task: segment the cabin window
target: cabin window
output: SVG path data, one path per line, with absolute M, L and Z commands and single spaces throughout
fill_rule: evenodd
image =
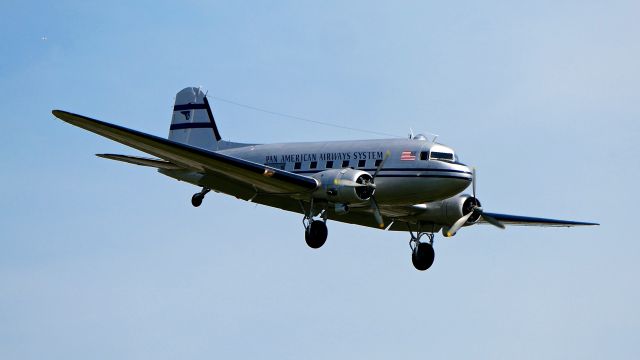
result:
M 317 161 L 311 161 L 309 167 L 309 169 L 316 169 L 317 167 Z
M 375 167 L 377 168 L 382 163 L 382 159 L 377 159 L 375 162 Z
M 364 168 L 366 164 L 366 160 L 359 160 L 358 163 L 358 167 L 363 168 Z
M 333 168 L 333 162 L 334 161 L 330 160 L 326 162 L 326 168 L 328 169 Z
M 454 159 L 454 155 L 453 153 L 437 152 L 431 152 L 431 154 L 430 159 L 448 161 L 453 161 Z
M 429 160 L 429 153 L 428 151 L 424 151 L 420 153 L 420 160 Z
M 342 163 L 342 168 L 346 168 L 349 167 L 349 160 L 344 160 Z
M 295 162 L 294 165 L 294 170 L 299 170 L 301 167 L 301 162 Z

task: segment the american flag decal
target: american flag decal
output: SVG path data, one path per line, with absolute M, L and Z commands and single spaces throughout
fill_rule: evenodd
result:
M 411 161 L 416 160 L 416 152 L 414 151 L 403 151 L 401 154 L 400 160 L 407 161 Z

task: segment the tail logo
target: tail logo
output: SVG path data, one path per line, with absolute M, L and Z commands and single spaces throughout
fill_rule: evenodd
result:
M 191 111 L 182 111 L 180 112 L 183 116 L 184 115 L 185 118 L 188 122 L 190 119 Z

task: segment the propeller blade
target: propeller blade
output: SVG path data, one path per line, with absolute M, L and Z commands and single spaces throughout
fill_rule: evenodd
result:
M 472 169 L 472 185 L 473 197 L 476 198 L 476 169 L 474 166 Z
M 483 220 L 501 229 L 505 229 L 505 225 L 498 220 L 488 215 L 484 214 L 483 209 L 476 205 L 473 210 L 456 221 L 451 227 L 447 233 L 447 236 L 452 236 L 456 234 L 459 229 L 463 226 L 474 213 L 477 214 L 479 213 Z M 472 170 L 472 184 L 473 198 L 477 199 L 476 196 L 476 168 L 474 167 L 470 170 Z
M 492 217 L 481 212 L 481 214 L 480 214 L 483 219 L 489 223 L 501 229 L 505 229 L 505 225 L 503 223 L 496 219 Z
M 459 229 L 463 226 L 474 213 L 475 209 L 474 210 L 463 216 L 454 223 L 451 227 L 447 233 L 447 236 L 452 236 L 456 234 Z
M 382 168 L 387 159 L 390 157 L 390 152 L 391 151 L 387 150 L 382 160 L 378 166 L 376 170 L 373 175 L 373 179 L 375 182 L 375 179 L 379 172 Z
M 377 202 L 373 196 L 371 198 L 371 207 L 374 213 L 374 216 L 379 228 L 383 229 L 385 227 L 384 225 L 384 221 L 380 212 Z

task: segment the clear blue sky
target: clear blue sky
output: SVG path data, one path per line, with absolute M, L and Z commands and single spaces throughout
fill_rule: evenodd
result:
M 640 244 L 637 233 L 640 115 L 640 3 L 636 1 L 463 1 L 446 3 L 346 1 L 243 2 L 73 1 L 40 2 L 4 0 L 0 17 L 0 100 L 3 109 L 0 150 L 0 359 L 133 359 L 220 358 L 325 359 L 329 358 L 406 359 L 640 359 Z M 449 239 L 437 238 L 435 267 L 423 273 L 412 268 L 407 235 L 330 222 L 328 243 L 317 252 L 305 246 L 300 216 L 213 194 L 196 210 L 188 202 L 196 188 L 158 175 L 155 171 L 95 158 L 95 152 L 137 153 L 52 118 L 51 108 L 65 109 L 162 136 L 167 135 L 174 93 L 190 85 L 203 85 L 211 95 L 312 119 L 403 135 L 411 129 L 438 133 L 441 141 L 455 148 L 463 161 L 479 168 L 479 197 L 490 211 L 601 222 L 598 228 L 555 229 L 471 227 Z M 265 142 L 366 138 L 370 136 L 282 118 L 214 101 L 214 111 L 223 137 L 234 141 Z

